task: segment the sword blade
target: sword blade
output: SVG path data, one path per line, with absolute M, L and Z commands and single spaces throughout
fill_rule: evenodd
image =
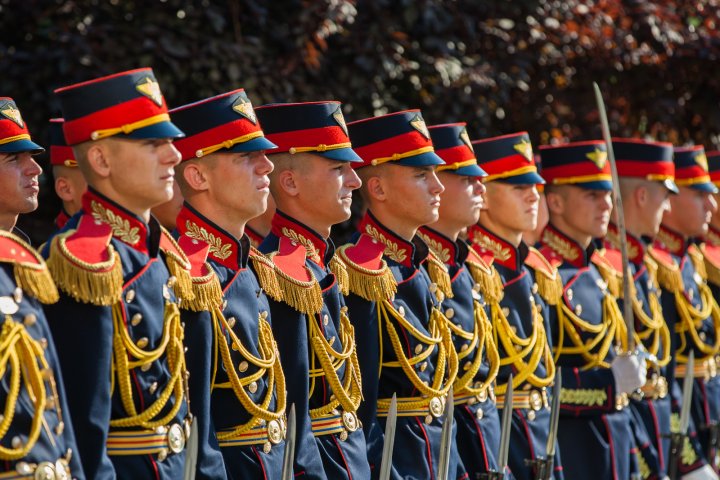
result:
M 693 373 L 694 369 L 694 351 L 691 350 L 687 360 L 685 377 L 683 380 L 683 394 L 680 418 L 680 429 L 679 433 L 683 435 L 687 434 L 690 417 L 690 404 L 692 397 L 693 383 L 694 377 Z
M 608 160 L 610 167 L 612 179 L 612 194 L 617 218 L 623 274 L 623 316 L 627 330 L 627 351 L 632 353 L 635 349 L 635 333 L 634 318 L 630 296 L 630 283 L 633 279 L 629 271 L 629 260 L 624 213 L 619 185 L 619 178 L 612 143 L 610 129 L 604 102 L 600 89 L 597 83 L 593 82 L 594 91 L 598 109 L 604 141 L 606 142 Z
M 378 480 L 389 480 L 390 478 L 396 426 L 397 414 L 397 399 L 396 394 L 393 394 L 390 405 L 386 422 L 380 471 Z
M 454 397 L 453 388 L 451 387 L 446 399 L 444 417 L 443 415 L 444 421 L 442 428 L 441 436 L 440 455 L 438 463 L 438 469 L 437 480 L 448 480 L 451 448 L 452 442 L 452 428 L 454 408 Z
M 186 480 L 194 480 L 196 476 L 199 442 L 198 434 L 197 418 L 193 418 L 190 429 L 190 436 L 186 443 L 186 456 L 183 479 Z
M 283 480 L 294 480 L 294 475 L 293 467 L 294 459 L 294 455 L 296 436 L 296 416 L 294 403 L 292 404 L 290 410 L 287 421 L 286 439 L 281 478 Z
M 561 371 L 561 367 L 557 367 L 552 394 L 551 412 L 549 432 L 547 441 L 546 454 L 546 460 L 550 461 L 555 456 L 557 434 L 559 419 L 560 395 L 562 383 Z
M 504 474 L 508 461 L 512 414 L 513 408 L 513 375 L 511 374 L 508 379 L 504 402 L 502 419 L 501 424 L 501 433 L 498 457 L 498 467 L 500 473 Z

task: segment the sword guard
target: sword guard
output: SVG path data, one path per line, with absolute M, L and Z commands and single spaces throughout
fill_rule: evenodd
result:
M 552 477 L 553 465 L 554 461 L 553 458 L 547 458 L 539 457 L 535 459 L 525 459 L 525 464 L 531 467 L 534 473 L 533 480 L 550 480 Z
M 490 472 L 478 473 L 474 476 L 476 480 L 504 480 L 505 476 L 504 472 L 488 471 Z

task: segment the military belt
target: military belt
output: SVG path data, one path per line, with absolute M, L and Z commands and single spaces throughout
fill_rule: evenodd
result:
M 425 398 L 421 397 L 417 398 L 415 397 L 397 398 L 397 417 L 424 417 L 425 424 L 430 424 L 435 419 L 442 417 L 445 406 L 446 399 L 443 395 L 442 397 L 429 397 Z M 379 399 L 377 406 L 377 417 L 387 417 L 391 399 Z
M 286 438 L 286 427 L 285 423 L 278 420 L 271 420 L 268 422 L 262 421 L 246 431 L 233 436 L 232 433 L 235 429 L 228 429 L 218 432 L 225 435 L 221 435 L 217 442 L 221 448 L 244 446 L 257 446 L 262 445 L 264 453 L 269 453 L 273 445 L 281 443 Z
M 549 409 L 548 393 L 544 387 L 540 389 L 522 390 L 517 390 L 513 392 L 513 409 L 529 409 L 534 411 L 538 411 L 542 409 Z M 503 405 L 505 398 L 505 394 L 498 394 L 495 402 L 499 405 Z
M 157 454 L 159 462 L 163 460 L 170 454 L 179 453 L 184 450 L 189 430 L 184 428 L 181 424 L 174 424 L 168 427 L 161 426 L 153 430 L 121 430 L 109 432 L 107 442 L 107 452 L 109 456 L 123 456 L 134 455 Z
M 356 431 L 360 426 L 360 422 L 355 412 L 347 411 L 341 412 L 336 409 L 328 414 L 311 418 L 311 429 L 315 437 L 333 434 L 339 434 L 342 441 L 346 440 L 349 433 Z
M 478 393 L 474 394 L 464 391 L 459 392 L 454 398 L 454 406 L 467 405 L 472 405 L 476 403 L 483 403 L 489 399 L 494 402 L 496 401 L 494 390 L 491 385 L 488 385 Z
M 718 360 L 713 357 L 704 360 L 695 362 L 693 370 L 693 378 L 702 378 L 706 381 L 717 376 L 718 374 Z M 684 378 L 687 373 L 687 366 L 684 364 L 679 364 L 676 366 L 675 373 L 676 377 L 680 378 Z
M 49 480 L 65 480 L 70 479 L 71 473 L 66 459 L 59 459 L 54 462 L 45 461 L 38 463 L 18 462 L 15 466 L 15 471 L 0 473 L 0 480 L 18 480 L 22 479 Z

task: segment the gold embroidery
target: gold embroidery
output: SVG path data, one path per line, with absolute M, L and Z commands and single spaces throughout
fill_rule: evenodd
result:
M 530 142 L 523 138 L 520 143 L 513 145 L 514 149 L 522 155 L 528 162 L 532 162 L 533 158 L 533 153 L 532 146 Z
M 419 232 L 418 231 L 418 236 L 427 244 L 430 249 L 436 256 L 440 261 L 446 264 L 450 262 L 450 252 L 448 248 L 443 248 L 442 243 L 433 239 L 429 235 Z
M 311 240 L 298 233 L 293 230 L 283 227 L 282 230 L 282 234 L 287 237 L 291 240 L 302 245 L 306 248 L 306 256 L 310 258 L 317 263 L 321 263 L 319 252 Z
M 186 223 L 187 230 L 185 234 L 189 237 L 196 240 L 200 240 L 206 243 L 210 246 L 209 253 L 214 256 L 222 260 L 227 259 L 232 253 L 232 248 L 231 244 L 224 244 L 221 238 L 192 222 L 188 220 Z
M 560 237 L 551 231 L 546 229 L 543 233 L 542 242 L 546 243 L 550 247 L 567 260 L 572 261 L 576 260 L 579 255 L 577 249 L 573 247 L 570 242 Z
M 473 242 L 485 248 L 493 253 L 493 257 L 501 261 L 506 261 L 511 257 L 511 253 L 509 247 L 503 247 L 501 243 L 493 239 L 486 234 L 476 230 L 473 235 Z
M 681 241 L 668 232 L 661 228 L 657 235 L 657 241 L 663 244 L 670 250 L 674 252 L 680 251 L 682 247 Z
M 606 235 L 606 239 L 615 249 L 620 250 L 620 239 L 619 232 L 614 230 L 609 229 Z M 639 253 L 638 247 L 634 244 L 629 241 L 627 242 L 628 256 L 629 259 L 633 259 L 638 257 Z
M 594 163 L 598 167 L 601 171 L 605 165 L 607 161 L 607 152 L 599 149 L 595 147 L 595 150 L 586 154 L 586 157 Z
M 372 238 L 385 245 L 384 255 L 397 262 L 400 263 L 404 262 L 407 258 L 407 250 L 398 246 L 397 243 L 391 241 L 370 224 L 367 224 L 364 231 Z
M 695 157 L 695 161 L 706 173 L 708 170 L 708 161 L 705 153 L 701 152 L 699 152 Z
M 101 221 L 108 224 L 112 229 L 113 235 L 117 237 L 121 240 L 131 245 L 136 245 L 140 240 L 139 231 L 139 227 L 132 227 L 127 219 L 123 218 L 112 211 L 103 207 L 99 202 L 91 201 L 92 216 L 97 221 Z
M 562 388 L 560 395 L 560 403 L 592 406 L 602 406 L 607 400 L 607 394 L 604 390 L 598 389 L 568 389 Z

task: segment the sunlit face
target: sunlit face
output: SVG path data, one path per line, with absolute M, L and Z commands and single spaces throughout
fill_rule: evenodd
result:
M 184 200 L 183 195 L 176 180 L 173 185 L 173 196 L 169 201 L 156 206 L 151 209 L 152 214 L 160 223 L 164 227 L 169 230 L 173 230 L 175 228 L 177 216 L 182 208 Z
M 440 199 L 444 189 L 432 166 L 424 166 L 418 167 L 398 165 L 387 165 L 381 179 L 386 198 L 386 203 L 392 207 L 394 217 L 400 220 L 411 229 L 436 222 L 439 217 Z
M 685 236 L 700 236 L 707 233 L 707 226 L 711 219 L 712 215 L 717 209 L 717 205 L 711 193 L 695 189 L 685 186 L 680 186 L 678 195 L 670 195 L 670 211 L 666 212 L 663 218 L 663 223 L 672 229 Z
M 560 191 L 549 193 L 547 199 L 551 222 L 564 225 L 567 231 L 563 232 L 573 238 L 578 239 L 584 237 L 601 238 L 606 235 L 612 207 L 611 191 L 586 189 L 572 185 L 567 185 Z
M 170 200 L 173 196 L 174 168 L 180 161 L 180 154 L 169 139 L 148 139 L 140 140 L 111 137 L 105 140 L 110 144 L 110 155 L 108 160 L 111 171 L 109 180 L 122 205 L 136 209 L 148 209 Z
M 720 230 L 720 208 L 716 208 L 716 209 L 712 216 L 710 223 L 716 230 Z M 718 194 L 713 194 L 713 198 L 715 201 L 716 205 L 720 205 L 720 193 L 716 193 Z
M 494 181 L 486 184 L 487 191 L 485 195 L 486 206 L 482 213 L 481 220 L 483 224 L 505 238 L 511 238 L 519 235 L 523 232 L 533 230 L 537 224 L 539 195 L 534 184 L 514 184 L 498 181 Z
M 646 186 L 647 192 L 646 202 L 642 209 L 642 217 L 645 220 L 641 234 L 651 237 L 656 237 L 658 231 L 664 215 L 670 208 L 670 192 L 664 185 L 658 182 L 651 182 Z
M 352 192 L 361 186 L 361 182 L 349 162 L 332 160 L 318 155 L 308 155 L 303 161 L 304 165 L 295 172 L 295 182 L 298 188 L 298 195 L 291 200 L 307 214 L 307 218 L 311 218 L 319 224 L 331 226 L 349 219 L 351 214 Z
M 473 177 L 442 171 L 436 174 L 445 189 L 440 195 L 439 217 L 445 222 L 450 223 L 458 228 L 466 227 L 477 223 L 484 202 L 483 197 L 485 189 L 480 177 Z
M 39 176 L 43 171 L 28 151 L 18 153 L 0 154 L 0 214 L 15 215 L 34 211 L 38 207 Z

